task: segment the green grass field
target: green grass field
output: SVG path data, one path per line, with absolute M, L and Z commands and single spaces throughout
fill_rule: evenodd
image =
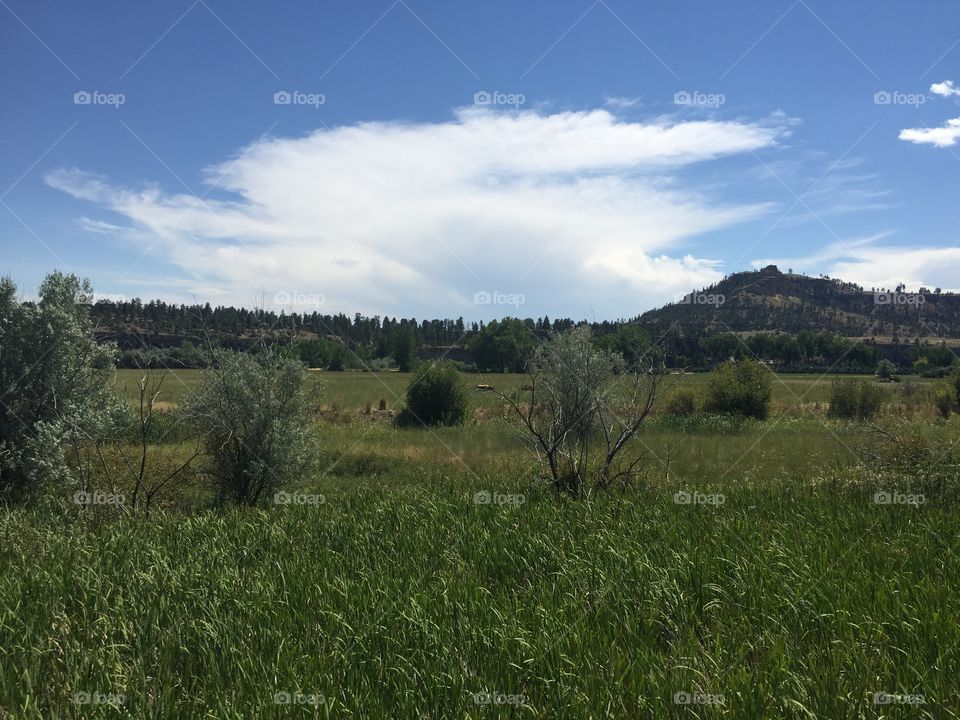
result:
M 0 579 L 4 704 L 14 717 L 611 717 L 956 717 L 958 658 L 958 521 L 954 510 L 877 507 L 868 498 L 780 486 L 729 492 L 722 506 L 676 505 L 670 487 L 648 490 L 621 503 L 564 504 L 530 493 L 520 505 L 475 505 L 470 499 L 478 485 L 423 468 L 406 478 L 330 487 L 321 505 L 185 518 L 160 514 L 147 527 L 10 512 L 0 517 L 4 549 Z M 73 705 L 77 692 L 123 696 L 122 707 Z M 875 693 L 923 696 L 924 705 L 888 707 L 874 704 Z M 723 704 L 679 705 L 676 694 L 700 692 Z M 277 693 L 301 694 L 302 705 L 277 705 Z
M 873 436 L 864 427 L 823 417 L 831 377 L 781 376 L 775 384 L 774 413 L 767 422 L 657 417 L 642 432 L 637 450 L 648 457 L 641 483 L 629 491 L 582 501 L 559 500 L 548 490 L 494 394 L 473 395 L 478 410 L 461 428 L 403 429 L 363 414 L 365 403 L 399 408 L 409 375 L 318 372 L 326 384 L 326 412 L 316 425 L 324 450 L 319 474 L 283 489 L 299 501 L 239 512 L 209 509 L 201 486 L 144 519 L 124 519 L 115 506 L 78 509 L 66 494 L 31 509 L 0 510 L 0 718 L 240 718 L 325 717 L 384 718 L 899 718 L 960 717 L 960 524 L 956 487 L 911 471 L 885 476 L 851 450 Z M 916 433 L 947 449 L 960 434 L 960 420 L 935 421 L 928 408 L 903 400 L 902 384 L 883 386 L 893 401 L 880 422 L 896 434 Z M 175 405 L 201 376 L 189 370 L 169 379 L 164 401 Z M 876 503 L 877 492 L 924 494 L 922 504 Z M 523 376 L 469 376 L 505 390 L 522 384 Z M 136 374 L 121 370 L 116 387 L 132 399 Z M 706 375 L 670 378 L 697 389 Z
M 326 404 L 336 404 L 355 411 L 370 403 L 376 407 L 380 399 L 385 399 L 389 407 L 394 408 L 402 403 L 405 390 L 412 377 L 412 373 L 386 372 L 333 372 L 311 371 L 310 377 L 324 383 Z M 775 406 L 793 409 L 805 404 L 825 403 L 829 396 L 830 384 L 835 376 L 810 374 L 779 374 L 773 384 Z M 202 380 L 203 370 L 173 370 L 169 375 L 159 399 L 176 405 Z M 465 374 L 465 379 L 470 387 L 480 384 L 490 384 L 499 391 L 508 392 L 518 388 L 526 382 L 527 376 L 520 374 Z M 114 383 L 120 393 L 133 400 L 137 392 L 137 383 L 142 375 L 138 370 L 116 370 Z M 685 386 L 702 390 L 710 376 L 705 373 L 689 373 L 682 376 L 673 375 L 666 378 L 665 387 L 672 388 Z M 494 395 L 477 394 L 477 402 L 490 405 L 497 403 Z M 928 386 L 933 380 L 913 377 L 909 382 L 920 387 Z M 892 395 L 902 388 L 900 384 L 890 384 L 883 387 Z M 842 376 L 862 379 L 870 376 Z

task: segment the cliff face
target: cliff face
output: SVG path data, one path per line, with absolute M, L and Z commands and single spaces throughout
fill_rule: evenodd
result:
M 683 300 L 643 314 L 638 321 L 651 324 L 675 323 L 686 332 L 722 331 L 739 332 L 778 331 L 794 333 L 802 331 L 826 332 L 851 337 L 896 337 L 902 339 L 917 337 L 953 339 L 960 338 L 960 295 L 948 293 L 907 293 L 895 290 L 867 289 L 835 279 L 810 277 L 782 272 L 772 264 L 758 271 L 737 273 L 712 286 L 688 296 Z

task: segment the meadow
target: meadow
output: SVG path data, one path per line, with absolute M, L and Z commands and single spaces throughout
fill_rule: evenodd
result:
M 324 400 L 328 404 L 359 411 L 367 402 L 376 407 L 380 399 L 385 399 L 391 408 L 402 403 L 405 390 L 414 374 L 391 371 L 373 372 L 350 371 L 342 372 L 329 372 L 310 370 L 310 379 L 324 384 Z M 826 374 L 778 374 L 773 384 L 773 405 L 780 411 L 798 409 L 828 402 L 831 382 L 838 376 Z M 203 376 L 203 370 L 171 370 L 159 399 L 174 406 L 199 385 Z M 527 375 L 510 373 L 498 374 L 464 373 L 464 379 L 470 388 L 480 384 L 489 384 L 499 391 L 510 393 L 527 382 Z M 113 383 L 119 393 L 132 401 L 136 398 L 137 384 L 142 374 L 139 370 L 117 369 Z M 672 391 L 687 386 L 699 391 L 705 387 L 709 377 L 708 373 L 688 373 L 668 376 L 665 388 Z M 496 395 L 477 393 L 475 400 L 482 406 L 497 406 Z M 926 378 L 911 378 L 908 383 L 919 388 L 929 386 L 933 381 Z M 892 395 L 903 387 L 901 383 L 883 386 Z M 873 379 L 870 375 L 843 375 L 844 378 Z
M 0 717 L 278 718 L 283 717 L 430 718 L 528 717 L 533 718 L 803 718 L 958 717 L 960 713 L 960 533 L 953 446 L 960 420 L 937 420 L 925 401 L 926 381 L 884 385 L 890 401 L 878 424 L 930 461 L 891 469 L 886 461 L 907 453 L 864 456 L 877 434 L 862 425 L 825 418 L 830 377 L 781 375 L 774 384 L 773 415 L 765 422 L 708 416 L 652 418 L 636 449 L 647 457 L 640 483 L 628 490 L 577 501 L 556 497 L 546 486 L 496 395 L 475 392 L 469 422 L 453 429 L 401 429 L 375 411 L 381 398 L 398 409 L 409 377 L 398 373 L 315 373 L 324 383 L 324 410 L 315 425 L 324 451 L 319 473 L 283 490 L 284 500 L 261 508 L 225 511 L 207 507 L 202 489 L 169 498 L 147 518 L 127 519 L 116 505 L 81 508 L 54 496 L 34 508 L 0 510 Z M 183 370 L 168 381 L 162 400 L 172 408 L 199 381 L 199 372 Z M 474 376 L 467 380 L 509 390 L 522 384 L 525 376 Z M 115 388 L 132 400 L 136 375 L 119 370 Z M 671 376 L 674 387 L 702 388 L 706 375 Z

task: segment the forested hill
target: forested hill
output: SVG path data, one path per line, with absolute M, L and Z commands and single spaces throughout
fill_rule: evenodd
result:
M 655 326 L 677 326 L 686 334 L 700 335 L 715 332 L 823 332 L 847 337 L 874 338 L 881 342 L 927 338 L 960 339 L 960 295 L 922 287 L 918 293 L 907 293 L 902 286 L 891 288 L 865 288 L 835 279 L 782 272 L 773 264 L 758 271 L 735 273 L 713 286 L 687 296 L 682 300 L 642 314 L 638 322 Z
M 826 277 L 814 278 L 780 271 L 774 265 L 759 271 L 738 273 L 683 300 L 628 320 L 592 322 L 596 342 L 627 357 L 641 348 L 658 347 L 670 366 L 706 369 L 730 357 L 745 353 L 763 359 L 783 371 L 805 372 L 830 368 L 835 371 L 872 372 L 881 356 L 902 367 L 942 368 L 954 365 L 960 332 L 960 295 L 931 290 L 909 295 L 902 289 L 866 289 Z M 537 343 L 576 324 L 572 319 L 507 318 L 485 324 L 465 322 L 463 318 L 422 320 L 345 314 L 291 313 L 205 305 L 186 306 L 136 300 L 99 300 L 89 306 L 98 339 L 119 344 L 121 366 L 137 367 L 147 359 L 182 367 L 203 367 L 211 360 L 207 345 L 244 350 L 259 342 L 287 344 L 310 367 L 331 369 L 412 368 L 419 358 L 443 357 L 485 371 L 523 371 Z

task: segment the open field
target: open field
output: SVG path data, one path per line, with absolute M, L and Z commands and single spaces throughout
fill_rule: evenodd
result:
M 405 390 L 411 379 L 413 373 L 385 372 L 334 372 L 310 371 L 311 378 L 318 379 L 325 384 L 324 400 L 327 405 L 337 404 L 345 409 L 359 410 L 368 402 L 375 408 L 380 399 L 385 399 L 391 409 L 401 405 Z M 806 404 L 825 403 L 829 396 L 830 384 L 835 377 L 872 379 L 872 376 L 800 374 L 778 374 L 773 385 L 773 404 L 781 410 L 795 410 Z M 159 400 L 175 404 L 200 383 L 203 374 L 202 370 L 175 370 L 170 372 Z M 518 388 L 526 382 L 527 376 L 522 374 L 465 374 L 467 385 L 490 384 L 500 391 L 509 392 Z M 710 376 L 706 373 L 689 373 L 682 375 L 671 375 L 665 381 L 665 387 L 669 390 L 685 387 L 702 390 Z M 133 401 L 137 391 L 137 383 L 141 375 L 137 370 L 116 370 L 115 381 L 118 391 Z M 483 406 L 498 404 L 494 394 L 477 394 L 476 401 Z M 909 382 L 919 387 L 929 386 L 934 381 L 923 378 L 908 378 Z M 903 383 L 882 386 L 892 395 L 902 389 Z
M 32 509 L 0 510 L 0 663 L 0 718 L 247 718 L 252 717 L 529 718 L 801 718 L 960 717 L 960 506 L 949 447 L 960 433 L 960 418 L 935 422 L 928 411 L 901 403 L 903 384 L 882 386 L 898 403 L 881 418 L 886 429 L 923 438 L 948 452 L 935 460 L 949 471 L 934 478 L 908 469 L 898 475 L 880 475 L 853 450 L 873 438 L 861 425 L 824 419 L 830 377 L 781 376 L 774 385 L 774 414 L 765 422 L 708 416 L 653 419 L 641 433 L 637 449 L 647 457 L 641 482 L 629 491 L 582 501 L 561 500 L 545 487 L 515 428 L 504 418 L 495 395 L 478 393 L 467 425 L 432 430 L 404 429 L 361 413 L 366 402 L 399 407 L 409 375 L 315 372 L 326 382 L 325 406 L 339 406 L 315 422 L 323 453 L 317 474 L 283 490 L 297 501 L 232 512 L 213 509 L 202 484 L 170 499 L 146 519 L 125 519 L 114 505 L 79 509 L 66 493 Z M 201 376 L 194 370 L 170 377 L 162 401 L 176 405 Z M 505 390 L 522 385 L 524 375 L 469 377 Z M 923 495 L 919 503 L 875 503 L 876 492 Z M 136 374 L 120 370 L 117 387 L 131 400 Z M 702 388 L 706 375 L 671 376 L 682 386 Z

